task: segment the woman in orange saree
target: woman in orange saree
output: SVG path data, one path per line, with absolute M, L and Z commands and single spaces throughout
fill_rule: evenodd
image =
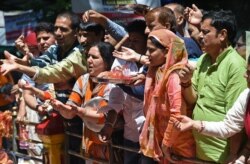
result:
M 146 55 L 149 55 L 150 62 L 148 72 L 146 78 L 144 98 L 144 111 L 146 118 L 140 137 L 141 152 L 147 157 L 152 158 L 160 163 L 167 163 L 171 162 L 178 163 L 185 163 L 171 160 L 171 153 L 185 157 L 190 158 L 195 156 L 195 143 L 192 135 L 192 131 L 180 132 L 173 128 L 173 123 L 170 119 L 171 117 L 175 117 L 182 114 L 184 115 L 188 115 L 187 107 L 184 99 L 182 96 L 182 88 L 178 74 L 178 71 L 184 67 L 187 62 L 188 57 L 183 40 L 167 29 L 160 29 L 151 32 L 148 37 L 147 46 L 148 50 Z

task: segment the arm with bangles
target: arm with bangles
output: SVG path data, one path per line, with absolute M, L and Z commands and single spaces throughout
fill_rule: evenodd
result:
M 198 71 L 194 72 L 194 67 L 189 64 L 185 64 L 187 65 L 178 72 L 178 73 L 180 80 L 180 84 L 182 88 L 182 92 L 183 96 L 186 101 L 188 106 L 194 106 L 196 104 L 197 98 L 197 94 L 194 88 L 191 80 L 192 78 L 194 79 L 194 83 L 197 83 L 195 82 L 196 80 L 198 75 L 197 74 Z

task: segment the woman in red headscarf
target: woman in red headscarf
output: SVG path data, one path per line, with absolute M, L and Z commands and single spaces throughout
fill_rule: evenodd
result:
M 183 40 L 170 31 L 165 29 L 159 29 L 161 30 L 156 30 L 150 33 L 148 38 L 147 45 L 148 50 L 146 55 L 149 56 L 150 63 L 148 72 L 146 78 L 144 100 L 144 110 L 146 118 L 140 137 L 141 150 L 144 156 L 160 161 L 160 163 L 167 163 L 171 160 L 170 153 L 181 156 L 188 157 L 195 157 L 195 144 L 192 135 L 192 131 L 180 132 L 173 128 L 173 122 L 171 121 L 171 117 L 176 117 L 180 115 L 188 115 L 187 107 L 184 99 L 182 96 L 182 88 L 178 74 L 179 69 L 183 68 L 187 62 L 187 54 Z

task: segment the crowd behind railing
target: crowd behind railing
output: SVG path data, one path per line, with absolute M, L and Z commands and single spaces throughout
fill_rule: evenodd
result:
M 184 8 L 181 4 L 172 3 L 152 9 L 143 5 L 131 5 L 136 14 L 142 15 L 140 19 L 132 20 L 124 27 L 116 23 L 105 16 L 93 10 L 85 11 L 81 17 L 69 11 L 58 14 L 54 24 L 47 22 L 39 22 L 34 31 L 28 32 L 26 36 L 22 35 L 15 41 L 15 46 L 24 57 L 20 58 L 4 50 L 5 59 L 1 59 L 0 72 L 0 137 L 4 139 L 0 147 L 7 150 L 11 148 L 9 137 L 11 133 L 16 142 L 18 150 L 34 159 L 41 159 L 34 163 L 68 163 L 72 164 L 83 163 L 123 163 L 127 164 L 176 163 L 233 163 L 237 164 L 249 162 L 250 148 L 248 141 L 250 134 L 249 102 L 250 70 L 250 60 L 246 56 L 246 39 L 245 30 L 241 33 L 237 30 L 236 19 L 233 13 L 227 10 L 209 11 L 200 10 L 196 5 Z M 15 83 L 10 74 L 14 71 L 22 73 L 22 77 Z M 11 125 L 10 114 L 13 106 L 17 106 L 16 117 Z

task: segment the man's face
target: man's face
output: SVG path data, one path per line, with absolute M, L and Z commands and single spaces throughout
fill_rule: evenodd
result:
M 89 46 L 90 44 L 101 41 L 101 37 L 95 34 L 95 32 L 89 31 L 85 31 L 79 30 L 77 35 L 78 41 L 83 47 Z
M 67 48 L 72 46 L 76 39 L 76 33 L 71 27 L 71 23 L 72 23 L 70 19 L 66 17 L 59 17 L 56 19 L 55 26 L 55 35 L 57 42 L 57 43 L 59 46 Z
M 160 29 L 166 29 L 166 28 L 163 24 L 159 22 L 158 15 L 160 14 L 156 13 L 152 13 L 154 14 L 148 14 L 146 17 L 146 24 L 147 26 L 145 30 L 145 34 L 148 34 L 152 31 Z
M 53 34 L 49 32 L 43 31 L 41 31 L 37 33 L 37 39 L 38 47 L 40 52 L 43 53 L 52 45 L 56 43 L 56 40 L 54 34 Z
M 146 47 L 147 41 L 144 35 L 143 35 L 139 33 L 134 32 L 130 32 L 129 35 L 129 37 L 125 44 L 126 44 L 126 46 L 132 49 L 136 52 L 143 55 L 143 53 L 144 55 L 146 51 Z
M 213 55 L 221 48 L 220 33 L 221 32 L 217 32 L 216 28 L 212 26 L 211 25 L 211 19 L 205 19 L 201 24 L 201 31 L 199 36 L 200 38 L 201 44 L 203 48 L 203 50 L 207 53 L 211 55 Z

